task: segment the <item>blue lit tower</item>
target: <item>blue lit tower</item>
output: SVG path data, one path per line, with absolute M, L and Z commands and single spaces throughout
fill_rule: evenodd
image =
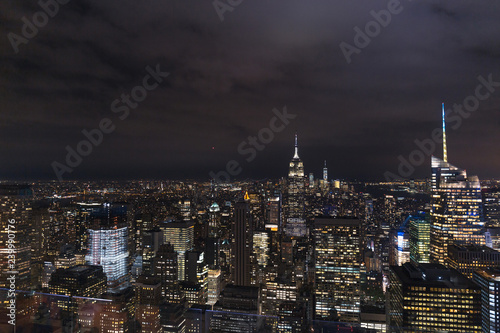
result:
M 105 203 L 101 209 L 94 212 L 92 219 L 94 223 L 89 229 L 88 250 L 86 257 L 86 264 L 102 266 L 103 270 L 107 277 L 108 292 L 118 292 L 126 288 L 130 285 L 130 276 L 128 272 L 128 259 L 129 255 L 128 248 L 128 228 L 126 220 L 126 206 L 117 204 L 113 205 Z
M 467 172 L 447 162 L 447 156 L 444 103 L 442 114 L 443 120 L 443 160 L 432 156 L 431 161 L 432 176 L 431 181 L 431 215 L 430 248 L 431 261 L 445 265 L 448 254 L 448 246 L 454 242 L 463 244 L 480 242 L 479 230 L 483 227 L 482 214 L 482 202 L 480 181 L 477 176 L 467 176 Z

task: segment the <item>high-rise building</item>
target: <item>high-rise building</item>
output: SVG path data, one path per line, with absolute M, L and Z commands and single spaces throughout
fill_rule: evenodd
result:
M 388 304 L 388 327 L 393 332 L 446 332 L 477 333 L 481 332 L 481 290 L 479 286 L 456 271 L 439 264 L 422 264 L 415 266 L 409 262 L 401 266 L 390 266 L 390 286 L 387 294 Z
M 486 246 L 468 245 L 462 245 L 455 244 L 448 246 L 447 266 L 454 269 L 455 269 L 468 278 L 472 279 L 474 271 L 480 269 L 491 268 L 500 266 L 500 252 Z
M 161 284 L 158 278 L 149 276 L 141 275 L 135 284 L 136 302 L 136 320 L 140 323 L 141 331 L 146 332 L 157 333 L 161 333 L 160 315 L 161 289 Z
M 210 323 L 210 331 L 219 332 L 257 332 L 263 329 L 265 322 L 264 317 L 256 316 L 260 314 L 260 308 L 259 287 L 253 287 L 239 286 L 231 285 L 227 285 L 222 292 L 220 296 L 220 300 L 214 305 L 214 310 L 212 319 Z
M 269 258 L 270 244 L 270 239 L 268 231 L 256 231 L 253 235 L 253 252 L 256 259 L 257 264 L 261 269 L 266 267 L 268 263 Z
M 365 269 L 362 260 L 362 248 L 361 221 L 354 218 L 350 219 L 316 218 L 313 223 L 312 235 L 314 248 L 315 270 L 314 290 L 315 298 L 315 318 L 319 320 L 336 320 L 338 314 L 340 321 L 351 322 L 359 322 L 361 295 L 361 275 Z
M 49 289 L 52 294 L 60 295 L 75 296 L 94 298 L 98 298 L 105 293 L 107 285 L 106 281 L 106 277 L 101 266 L 80 265 L 64 269 L 59 269 L 54 272 L 49 283 Z M 76 313 L 77 309 L 78 309 L 76 301 L 63 298 L 58 298 L 58 304 L 63 310 Z
M 430 245 L 430 217 L 428 213 L 423 212 L 419 212 L 416 214 L 412 214 L 409 218 L 409 237 L 410 257 L 410 261 L 415 264 L 422 263 L 429 263 Z
M 108 287 L 108 291 L 115 292 L 128 287 L 130 285 L 129 262 L 128 263 L 129 255 L 128 249 L 129 241 L 128 228 L 126 220 L 126 212 L 124 212 L 121 205 L 115 206 L 105 202 L 102 209 L 96 212 L 95 219 L 89 230 L 88 247 L 88 252 L 85 258 L 88 264 L 102 266 L 107 277 Z
M 198 302 L 198 304 L 206 304 L 208 297 L 208 273 L 209 269 L 208 265 L 205 260 L 205 256 L 204 252 L 194 251 L 188 251 L 186 254 L 186 280 L 194 284 L 199 285 L 201 294 L 201 301 Z
M 246 201 L 240 201 L 235 204 L 234 217 L 234 232 L 233 253 L 234 257 L 233 266 L 233 280 L 235 285 L 242 286 L 251 286 L 251 263 L 252 241 L 252 225 L 248 202 Z
M 324 161 L 323 176 L 323 180 L 326 182 L 328 182 L 328 169 L 327 167 L 326 160 Z
M 480 229 L 484 226 L 482 205 L 481 186 L 477 176 L 468 176 L 466 171 L 448 163 L 447 158 L 444 105 L 443 106 L 443 160 L 432 156 L 431 161 L 432 176 L 431 181 L 431 230 L 430 235 L 431 261 L 445 265 L 448 253 L 448 247 L 452 242 L 463 243 L 475 243 L 480 242 L 481 236 L 477 235 Z
M 142 262 L 143 260 L 142 272 L 146 274 L 151 274 L 152 270 L 152 260 L 156 255 L 159 248 L 163 243 L 164 239 L 162 230 L 157 227 L 143 232 L 142 251 Z
M 482 192 L 483 196 L 484 214 L 485 220 L 488 226 L 492 226 L 499 227 L 500 225 L 500 188 L 496 187 L 490 188 L 483 188 Z
M 305 221 L 305 208 L 304 204 L 305 194 L 305 186 L 304 165 L 298 154 L 298 138 L 296 133 L 295 135 L 295 152 L 293 157 L 289 164 L 288 182 L 288 186 L 285 215 L 286 220 L 285 229 L 285 233 L 290 236 L 305 236 L 307 232 Z
M 178 275 L 178 255 L 171 244 L 162 244 L 157 252 L 156 256 L 152 261 L 153 275 L 161 281 L 161 293 L 164 300 L 169 303 L 184 303 L 184 298 L 179 284 Z
M 15 274 L 17 290 L 30 290 L 31 282 L 30 268 L 31 260 L 30 236 L 32 227 L 32 208 L 33 196 L 32 189 L 26 185 L 0 185 L 0 283 L 0 287 L 8 289 L 10 284 L 7 279 Z
M 481 289 L 482 309 L 482 332 L 489 333 L 500 332 L 500 268 L 488 268 L 486 269 L 475 271 L 473 277 L 474 282 L 479 285 Z
M 220 268 L 216 268 L 218 269 L 210 269 L 208 272 L 208 299 L 207 304 L 211 306 L 212 306 L 218 301 L 221 290 L 222 278 L 222 276 Z
M 194 237 L 194 224 L 190 221 L 174 222 L 176 221 L 164 221 L 160 226 L 160 228 L 163 232 L 164 242 L 163 240 L 164 245 L 169 243 L 173 245 L 174 249 L 178 255 L 178 268 L 179 280 L 183 281 L 186 280 L 185 271 L 185 264 L 186 252 L 193 249 Z

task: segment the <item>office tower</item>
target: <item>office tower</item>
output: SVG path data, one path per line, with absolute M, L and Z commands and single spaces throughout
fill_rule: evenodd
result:
M 409 216 L 398 229 L 391 232 L 391 238 L 390 236 L 391 244 L 391 251 L 389 261 L 390 265 L 401 265 L 409 261 L 410 261 L 409 229 L 408 231 Z
M 448 246 L 447 266 L 454 269 L 470 279 L 472 279 L 474 270 L 496 267 L 500 267 L 500 252 L 486 246 L 479 246 L 470 244 L 464 245 L 453 244 Z
M 215 268 L 220 266 L 220 239 L 217 237 L 207 237 L 205 243 L 205 258 L 206 262 L 210 268 Z
M 152 273 L 152 260 L 156 255 L 159 248 L 163 243 L 164 239 L 162 230 L 157 227 L 152 229 L 144 231 L 143 235 L 142 248 L 142 262 L 143 260 L 142 272 L 148 275 Z
M 492 188 L 485 188 L 482 190 L 484 210 L 484 214 L 485 220 L 488 226 L 500 227 L 500 187 L 494 187 Z
M 253 235 L 253 252 L 256 259 L 257 264 L 261 269 L 266 267 L 269 259 L 270 245 L 270 238 L 268 232 L 264 231 L 256 231 Z
M 181 283 L 180 281 L 180 286 L 185 297 L 187 304 L 192 305 L 202 305 L 206 303 L 206 301 L 204 298 L 205 293 L 200 284 L 188 281 L 182 281 Z
M 141 275 L 135 284 L 136 302 L 136 319 L 140 324 L 142 332 L 146 332 L 157 333 L 161 332 L 160 317 L 161 289 L 161 284 L 159 278 L 143 275 Z
M 430 234 L 431 254 L 431 260 L 436 263 L 445 264 L 448 253 L 448 247 L 452 242 L 465 243 L 475 243 L 480 242 L 479 237 L 477 234 L 484 224 L 482 217 L 483 213 L 482 208 L 481 186 L 477 176 L 467 176 L 467 172 L 447 162 L 447 155 L 444 113 L 444 104 L 443 107 L 443 148 L 444 160 L 432 156 L 431 161 L 432 174 L 431 183 L 431 230 Z
M 314 180 L 314 175 L 313 173 L 309 173 L 309 188 L 314 188 L 315 183 Z
M 101 303 L 102 309 L 98 317 L 99 332 L 121 332 L 125 333 L 132 332 L 136 332 L 134 320 L 136 316 L 136 304 L 134 288 L 131 286 L 124 289 L 111 293 L 108 292 L 103 295 L 102 298 L 110 301 L 105 301 Z
M 49 287 L 50 293 L 58 295 L 76 296 L 94 298 L 99 298 L 106 290 L 107 285 L 106 280 L 106 276 L 101 266 L 80 265 L 64 269 L 58 269 L 53 273 L 49 283 Z M 78 307 L 76 300 L 68 300 L 65 298 L 58 298 L 57 304 L 64 310 L 76 314 Z
M 214 310 L 210 326 L 210 330 L 216 332 L 257 332 L 263 329 L 265 322 L 264 318 L 256 315 L 260 314 L 260 305 L 259 288 L 243 286 L 227 285 L 222 292 L 219 300 L 214 306 Z
M 314 248 L 315 272 L 314 290 L 315 298 L 315 319 L 320 320 L 335 320 L 337 315 L 342 322 L 359 322 L 361 287 L 361 275 L 365 269 L 362 263 L 362 246 L 361 221 L 357 219 L 316 218 L 313 223 L 312 235 Z
M 211 306 L 212 306 L 218 301 L 221 290 L 222 282 L 222 277 L 220 268 L 216 268 L 218 269 L 209 269 L 208 274 L 208 299 L 207 304 Z
M 49 227 L 50 219 L 48 202 L 42 202 L 38 201 L 33 204 L 32 215 L 32 225 L 30 237 L 31 245 L 30 243 L 31 251 L 31 285 L 34 287 L 40 287 L 42 283 L 43 273 L 44 259 L 48 254 Z
M 481 308 L 482 324 L 482 332 L 487 333 L 491 333 L 500 332 L 500 268 L 486 268 L 486 269 L 474 271 L 473 281 L 480 286 L 481 290 L 482 310 Z
M 430 331 L 474 333 L 481 332 L 481 288 L 454 269 L 449 269 L 439 264 L 422 264 L 415 266 L 410 263 L 406 263 L 402 266 L 390 266 L 390 287 L 387 295 L 388 303 L 388 325 L 392 332 L 426 332 Z
M 190 282 L 199 286 L 201 294 L 201 299 L 197 304 L 204 304 L 207 302 L 208 294 L 208 274 L 209 268 L 205 260 L 204 252 L 194 251 L 187 251 L 186 254 L 186 281 Z
M 128 287 L 130 283 L 130 276 L 128 272 L 128 226 L 121 224 L 103 224 L 93 226 L 89 231 L 89 248 L 86 257 L 86 263 L 93 265 L 101 265 L 108 279 L 108 291 L 115 292 Z
M 7 185 L 1 184 L 0 190 L 0 287 L 8 289 L 10 284 L 7 279 L 13 274 L 16 276 L 16 290 L 30 290 L 31 282 L 30 268 L 31 262 L 31 252 L 29 235 L 31 234 L 32 224 L 32 204 L 33 198 L 32 189 L 26 185 Z
M 186 279 L 185 272 L 185 253 L 193 248 L 194 236 L 194 225 L 192 222 L 188 221 L 177 222 L 173 221 L 165 221 L 160 225 L 160 229 L 163 231 L 163 235 L 164 239 L 163 243 L 166 244 L 170 243 L 174 246 L 174 250 L 178 253 L 178 263 L 179 271 L 178 269 L 179 280 L 183 281 Z
M 179 304 L 160 304 L 160 322 L 163 333 L 187 333 L 192 331 L 186 330 L 186 319 L 184 315 L 185 311 L 183 306 Z
M 419 212 L 416 214 L 414 214 L 409 217 L 409 233 L 410 261 L 415 264 L 422 263 L 429 263 L 430 247 L 430 217 L 428 213 L 423 212 Z
M 179 284 L 178 275 L 178 255 L 171 244 L 162 244 L 160 247 L 155 258 L 152 260 L 153 274 L 156 277 L 161 281 L 161 293 L 164 300 L 169 303 L 178 303 L 180 304 L 184 302 L 184 298 Z
M 276 332 L 281 333 L 299 333 L 306 332 L 307 330 L 306 320 L 307 316 L 306 312 L 306 308 L 304 304 L 291 301 L 286 301 L 280 303 L 277 309 L 277 313 L 278 319 Z
M 305 209 L 304 205 L 305 193 L 305 185 L 304 168 L 303 163 L 298 154 L 298 143 L 297 134 L 295 134 L 295 153 L 289 165 L 288 186 L 285 216 L 286 220 L 285 229 L 286 234 L 290 236 L 296 236 L 300 237 L 305 236 L 307 232 L 305 222 Z
M 327 167 L 326 160 L 324 161 L 323 176 L 323 180 L 326 182 L 328 182 L 328 169 Z
M 73 252 L 69 251 L 60 254 L 54 261 L 54 265 L 56 269 L 66 269 L 75 266 L 77 266 L 77 262 L 76 257 Z
M 214 202 L 209 208 L 209 236 L 214 237 L 220 237 L 220 229 L 221 217 L 220 206 L 216 203 Z
M 252 235 L 252 225 L 248 202 L 246 201 L 240 201 L 235 204 L 234 215 L 234 233 L 233 252 L 234 256 L 233 267 L 233 280 L 235 285 L 242 286 L 251 286 L 251 275 L 250 277 L 251 268 Z

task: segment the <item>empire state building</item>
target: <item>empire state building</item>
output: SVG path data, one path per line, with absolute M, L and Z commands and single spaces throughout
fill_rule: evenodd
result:
M 304 236 L 306 233 L 304 213 L 304 198 L 305 188 L 304 167 L 303 163 L 298 154 L 298 141 L 297 134 L 295 134 L 295 152 L 289 166 L 287 200 L 286 219 L 286 234 L 293 236 Z

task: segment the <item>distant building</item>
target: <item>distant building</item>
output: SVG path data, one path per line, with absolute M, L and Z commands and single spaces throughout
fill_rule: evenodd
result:
M 285 233 L 289 236 L 299 236 L 297 237 L 305 236 L 307 232 L 305 222 L 305 208 L 304 204 L 305 186 L 304 165 L 298 154 L 298 141 L 297 134 L 295 134 L 295 153 L 289 165 L 288 182 L 288 189 L 286 199 L 286 205 L 285 216 L 286 220 L 285 229 Z
M 426 331 L 481 333 L 481 290 L 479 286 L 455 270 L 439 264 L 422 264 L 415 266 L 410 263 L 406 263 L 402 266 L 390 266 L 390 286 L 387 294 L 388 304 L 388 326 L 392 332 L 428 332 Z

